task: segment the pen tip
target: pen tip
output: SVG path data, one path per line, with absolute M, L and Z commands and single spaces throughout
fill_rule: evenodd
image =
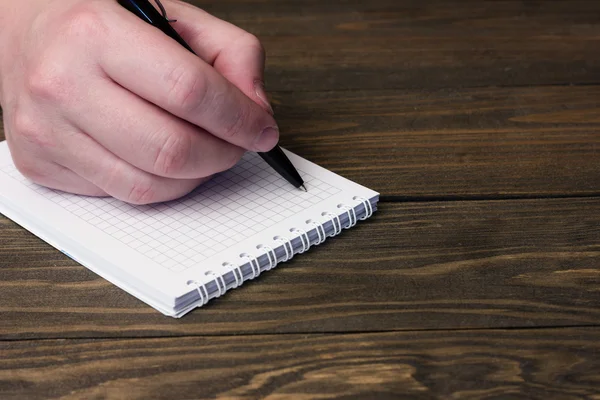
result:
M 307 190 L 305 186 L 306 185 L 301 185 L 301 187 L 306 193 L 307 191 Z

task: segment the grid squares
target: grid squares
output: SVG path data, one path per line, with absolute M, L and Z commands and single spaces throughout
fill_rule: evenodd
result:
M 296 214 L 305 208 L 312 206 L 340 192 L 340 189 L 300 170 L 308 189 L 307 193 L 290 189 L 289 183 L 279 176 L 255 153 L 246 153 L 240 162 L 230 170 L 218 175 L 183 198 L 170 202 L 144 206 L 135 206 L 110 198 L 94 198 L 74 195 L 41 187 L 28 181 L 11 164 L 0 170 L 63 208 L 74 216 L 94 226 L 171 271 L 178 272 L 197 265 L 206 259 L 236 243 L 244 240 Z

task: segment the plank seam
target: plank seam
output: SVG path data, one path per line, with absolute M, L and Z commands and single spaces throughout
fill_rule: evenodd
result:
M 516 331 L 552 330 L 563 329 L 596 329 L 600 328 L 600 324 L 575 324 L 571 325 L 561 325 L 553 326 L 549 325 L 533 326 L 495 327 L 463 328 L 452 328 L 440 329 L 436 328 L 426 329 L 400 329 L 384 330 L 362 331 L 344 331 L 336 332 L 332 331 L 322 332 L 308 332 L 304 331 L 294 332 L 272 333 L 242 333 L 217 335 L 211 334 L 204 335 L 200 334 L 196 335 L 161 335 L 108 337 L 100 336 L 66 337 L 38 338 L 0 339 L 0 343 L 9 343 L 37 341 L 78 340 L 143 340 L 181 338 L 206 338 L 251 337 L 275 337 L 307 335 L 316 336 L 357 335 L 363 335 L 393 333 L 409 334 L 410 333 L 461 332 L 465 333 L 486 331 L 491 332 Z
M 569 194 L 517 194 L 513 195 L 509 194 L 505 195 L 442 195 L 420 196 L 380 195 L 379 203 L 414 203 L 441 202 L 470 201 L 503 201 L 526 200 L 562 199 L 600 199 L 600 193 L 571 194 Z
M 460 91 L 474 89 L 504 89 L 533 88 L 542 87 L 546 88 L 559 87 L 581 87 L 600 86 L 600 81 L 597 82 L 594 81 L 590 82 L 568 82 L 548 83 L 526 84 L 502 84 L 458 86 L 445 86 L 421 88 L 408 86 L 402 87 L 379 87 L 347 88 L 332 88 L 316 90 L 282 89 L 275 89 L 267 91 L 272 94 L 307 93 L 360 92 L 367 92 L 371 91 L 382 92 L 398 92 L 399 90 L 410 91 L 424 91 L 429 92 L 453 90 Z

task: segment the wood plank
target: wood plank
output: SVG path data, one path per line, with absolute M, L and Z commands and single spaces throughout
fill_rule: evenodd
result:
M 283 133 L 282 144 L 291 150 L 333 171 L 374 189 L 385 195 L 401 196 L 406 199 L 417 198 L 589 195 L 600 194 L 600 112 L 599 108 L 600 86 L 577 87 L 497 88 L 461 90 L 300 93 L 278 93 L 273 96 L 276 115 Z
M 0 221 L 0 339 L 44 338 L 243 334 L 262 333 L 350 332 L 399 330 L 598 325 L 600 320 L 600 198 L 422 203 L 383 203 L 373 219 L 282 265 L 179 320 L 165 317 L 82 267 L 5 219 Z
M 600 3 L 591 1 L 553 1 L 549 2 L 499 1 L 461 1 L 378 0 L 374 1 L 320 0 L 236 0 L 228 1 L 196 0 L 190 2 L 257 35 L 262 41 L 268 53 L 267 70 L 267 87 L 273 90 L 317 90 L 462 87 L 498 85 L 518 85 L 600 83 Z
M 337 335 L 285 335 L 169 338 L 124 340 L 67 340 L 0 342 L 0 395 L 3 399 L 42 398 L 80 399 L 99 398 L 107 399 L 194 398 L 253 399 L 375 398 L 379 399 L 486 398 L 506 397 L 527 398 L 595 399 L 600 393 L 600 328 L 562 329 L 455 331 Z
M 337 173 L 379 191 L 385 196 L 400 196 L 406 199 L 425 198 L 429 199 L 528 196 L 587 196 L 600 194 L 600 112 L 599 108 L 600 86 L 578 87 L 492 88 L 454 90 L 410 91 L 348 91 L 300 93 L 275 93 L 273 98 L 277 119 L 283 133 L 282 144 L 291 150 Z M 0 140 L 4 137 L 0 125 Z

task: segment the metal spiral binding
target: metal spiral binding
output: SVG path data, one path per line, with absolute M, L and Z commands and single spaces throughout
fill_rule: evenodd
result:
M 290 232 L 294 233 L 296 232 L 300 234 L 299 238 L 300 238 L 303 247 L 302 250 L 299 250 L 298 253 L 301 254 L 305 252 L 311 247 L 310 240 L 310 239 L 306 231 L 296 228 L 292 228 L 291 227 Z
M 253 273 L 252 277 L 248 279 L 254 279 L 259 276 L 261 272 L 259 263 L 257 257 L 252 257 L 246 253 L 242 253 L 239 257 L 244 260 L 244 259 L 248 260 L 249 264 L 252 269 Z
M 205 305 L 208 301 L 209 299 L 209 295 L 205 284 L 201 284 L 195 280 L 191 280 L 186 283 L 189 285 L 194 285 L 197 290 L 199 294 L 200 298 L 200 306 L 201 306 Z M 204 295 L 203 293 L 204 290 Z
M 276 242 L 282 243 L 286 254 L 286 258 L 281 262 L 284 262 L 289 261 L 294 255 L 293 246 L 291 242 L 288 238 L 280 236 L 276 236 L 272 239 Z M 289 251 L 288 248 L 288 244 L 289 246 Z
M 374 210 L 369 200 L 355 195 L 353 199 L 361 202 L 364 206 L 365 214 L 359 219 L 354 207 L 349 206 L 345 204 L 338 204 L 337 208 L 344 210 L 348 217 L 348 224 L 343 226 L 339 215 L 328 211 L 322 213 L 321 216 L 327 216 L 332 223 L 333 227 L 333 231 L 328 237 L 332 237 L 341 233 L 342 229 L 348 229 L 356 225 L 359 220 L 364 220 L 372 216 Z M 276 236 L 272 239 L 276 243 L 282 245 L 285 252 L 285 259 L 280 262 L 287 262 L 294 257 L 294 248 L 291 240 L 284 236 Z M 252 276 L 247 279 L 254 279 L 261 274 L 260 264 L 258 260 L 258 256 L 252 256 L 246 253 L 242 253 L 239 257 L 243 260 L 246 260 L 252 270 Z M 293 233 L 298 233 L 303 248 L 297 252 L 302 254 L 311 248 L 311 242 L 308 233 L 311 230 L 305 230 L 294 227 L 288 230 Z M 245 280 L 241 268 L 244 263 L 234 266 L 228 262 L 224 262 L 222 267 L 233 267 L 229 269 L 233 274 L 235 281 L 233 288 L 239 287 Z M 278 260 L 275 250 L 269 246 L 260 244 L 255 247 L 258 250 L 264 249 L 269 263 L 265 270 L 270 270 L 278 264 Z M 199 306 L 205 305 L 209 299 L 209 295 L 206 285 L 194 280 L 191 280 L 186 283 L 195 287 L 200 297 Z M 316 230 L 318 239 L 313 245 L 318 245 L 324 242 L 327 238 L 324 223 L 319 223 L 308 219 L 305 223 Z M 217 297 L 221 296 L 227 292 L 227 286 L 223 275 L 220 276 L 209 270 L 205 275 L 213 277 L 218 289 Z
M 314 245 L 319 245 L 325 241 L 326 237 L 326 233 L 322 224 L 318 224 L 318 223 L 314 221 L 309 220 L 305 222 L 310 226 L 311 226 L 315 227 L 319 240 L 318 242 L 314 243 Z
M 269 246 L 263 245 L 261 244 L 256 246 L 257 249 L 265 248 L 263 249 L 267 250 L 266 254 L 269 261 L 269 266 L 264 270 L 268 271 L 270 270 L 277 265 L 277 257 L 275 251 Z
M 342 225 L 339 216 L 330 212 L 324 212 L 323 211 L 322 216 L 327 216 L 331 218 L 331 221 L 333 225 L 333 232 L 328 236 L 332 237 L 338 235 L 342 230 Z M 336 222 L 337 220 L 337 224 L 336 226 Z
M 227 292 L 227 289 L 226 284 L 222 275 L 218 275 L 211 271 L 207 271 L 204 275 L 213 277 L 218 289 L 218 293 L 216 297 L 220 297 L 221 296 Z
M 370 217 L 371 217 L 373 213 L 373 209 L 371 204 L 369 200 L 362 197 L 357 196 L 353 196 L 353 200 L 357 200 L 361 201 L 364 205 L 365 209 L 365 215 L 359 220 L 365 220 Z
M 343 204 L 339 204 L 338 207 L 339 208 L 346 211 L 349 220 L 348 225 L 344 227 L 344 229 L 348 229 L 356 225 L 358 219 L 354 208 Z
M 236 288 L 240 286 L 244 281 L 243 276 L 243 274 L 241 270 L 241 264 L 236 267 L 231 269 L 232 272 L 234 276 L 235 281 L 235 285 L 231 288 Z M 225 262 L 221 265 L 224 267 L 233 266 L 229 262 Z

